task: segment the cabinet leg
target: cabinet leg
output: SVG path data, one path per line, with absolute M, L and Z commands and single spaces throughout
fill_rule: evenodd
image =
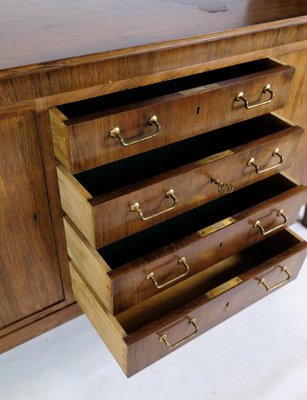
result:
M 303 215 L 302 223 L 306 228 L 307 226 L 307 204 L 305 207 L 304 217 Z

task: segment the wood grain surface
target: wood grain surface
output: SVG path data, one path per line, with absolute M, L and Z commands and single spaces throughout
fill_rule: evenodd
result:
M 227 259 L 215 265 L 211 271 L 207 270 L 191 278 L 189 283 L 178 285 L 161 294 L 160 299 L 142 303 L 134 309 L 130 309 L 115 318 L 107 312 L 97 298 L 95 293 L 71 263 L 71 271 L 73 279 L 73 288 L 78 302 L 126 374 L 130 376 L 171 352 L 159 339 L 163 334 L 167 334 L 169 342 L 173 343 L 190 335 L 195 330 L 188 322 L 190 318 L 195 318 L 197 326 L 197 336 L 225 320 L 270 293 L 259 283 L 259 279 L 264 277 L 270 286 L 285 280 L 279 266 L 286 266 L 292 275 L 291 280 L 295 279 L 298 273 L 306 252 L 306 243 L 296 236 L 292 236 L 290 231 L 284 231 L 274 237 L 270 238 L 238 255 Z M 207 296 L 207 291 L 238 275 L 242 283 L 212 299 Z M 284 250 L 280 251 L 275 245 L 277 236 L 282 243 Z M 187 343 L 191 338 L 182 343 Z
M 119 8 L 110 0 L 98 3 L 91 0 L 69 0 L 64 3 L 33 0 L 27 2 L 3 0 L 1 4 L 0 23 L 0 115 L 1 135 L 5 138 L 0 148 L 2 168 L 11 175 L 4 174 L 2 195 L 0 216 L 5 228 L 2 232 L 5 263 L 0 264 L 1 280 L 6 289 L 1 295 L 1 335 L 0 350 L 7 349 L 79 313 L 79 307 L 69 305 L 73 300 L 68 277 L 68 265 L 52 148 L 47 109 L 65 104 L 173 79 L 267 57 L 275 57 L 297 68 L 284 115 L 296 124 L 305 126 L 305 113 L 302 105 L 304 97 L 305 51 L 307 40 L 307 3 L 303 0 L 292 1 L 236 0 L 232 1 L 190 0 L 121 1 Z M 295 176 L 305 180 L 307 175 L 304 169 L 306 134 L 296 158 Z M 11 285 L 15 281 L 23 286 L 16 288 Z M 33 111 L 37 112 L 35 125 Z M 27 265 L 22 262 L 27 258 Z
M 210 182 L 213 177 L 221 182 L 232 184 L 235 190 L 269 176 L 279 171 L 289 168 L 295 156 L 297 147 L 302 133 L 302 129 L 280 120 L 277 116 L 267 115 L 211 132 L 193 139 L 127 160 L 74 176 L 61 165 L 57 167 L 61 199 L 63 209 L 94 247 L 99 248 L 154 225 L 222 196 L 217 185 Z M 137 213 L 130 210 L 131 204 L 138 202 L 145 216 L 150 216 L 172 205 L 174 200 L 165 198 L 165 193 L 172 188 L 178 201 L 174 209 L 144 222 Z M 254 167 L 247 166 L 248 161 L 253 157 L 261 168 L 277 165 L 277 167 L 259 175 L 255 171 Z M 275 148 L 279 148 L 283 158 L 283 163 L 277 156 L 271 157 Z
M 289 97 L 285 107 L 278 111 L 280 114 L 300 125 L 305 131 L 298 148 L 297 153 L 297 157 L 295 157 L 289 173 L 303 184 L 307 185 L 307 162 L 305 161 L 307 152 L 307 115 L 306 111 L 307 99 L 307 49 L 296 52 L 293 52 L 286 55 L 283 55 L 279 58 L 282 62 L 289 63 L 296 69 L 290 88 Z
M 147 280 L 146 276 L 153 272 L 157 281 L 161 284 L 167 282 L 183 273 L 184 267 L 178 265 L 178 260 L 182 257 L 186 257 L 186 261 L 190 267 L 189 274 L 178 281 L 183 281 L 200 271 L 209 267 L 214 263 L 262 240 L 263 236 L 253 225 L 256 220 L 260 221 L 265 230 L 271 229 L 283 223 L 283 218 L 277 217 L 276 210 L 283 209 L 288 218 L 287 225 L 294 222 L 301 205 L 307 201 L 307 192 L 305 187 L 298 186 L 281 176 L 276 176 L 251 188 L 243 190 L 228 196 L 220 201 L 216 201 L 185 216 L 170 221 L 168 225 L 164 224 L 118 243 L 96 251 L 66 217 L 65 222 L 66 235 L 69 255 L 78 269 L 96 293 L 99 298 L 110 312 L 116 314 L 149 298 L 158 294 L 179 282 L 177 281 L 158 290 L 151 280 Z M 218 228 L 222 220 L 232 217 L 232 223 Z M 196 232 L 207 227 L 207 234 L 202 237 Z M 275 190 L 270 189 L 275 184 Z
M 125 158 L 224 126 L 270 112 L 285 105 L 291 80 L 294 70 L 291 66 L 284 66 L 264 60 L 219 71 L 215 71 L 188 79 L 168 82 L 158 88 L 154 86 L 138 91 L 133 95 L 129 92 L 119 93 L 116 98 L 96 99 L 86 102 L 67 105 L 61 108 L 62 116 L 57 109 L 51 111 L 51 126 L 54 140 L 55 154 L 58 158 L 73 174 Z M 121 146 L 118 139 L 110 137 L 110 131 L 118 126 L 126 143 L 139 140 L 154 133 L 157 128 L 148 124 L 149 117 L 156 116 L 161 127 L 160 133 L 153 138 L 127 147 Z M 262 93 L 264 86 L 270 83 L 275 95 L 270 103 L 250 110 L 245 109 L 243 101 L 235 101 L 236 95 L 242 90 L 251 103 L 258 103 L 268 99 L 270 95 Z M 119 106 L 125 96 L 128 97 L 127 104 Z
M 213 0 L 137 0 L 117 2 L 115 7 L 113 0 L 105 0 L 101 2 L 90 0 L 69 0 L 62 3 L 43 0 L 16 1 L 3 0 L 1 4 L 0 33 L 0 46 L 1 58 L 0 69 L 4 69 L 68 58 L 151 44 L 157 42 L 162 42 L 219 32 L 226 34 L 227 30 L 237 28 L 301 16 L 307 14 L 307 6 L 305 0 L 287 2 L 280 0 L 272 0 L 269 4 L 263 0 L 252 1 L 228 0 L 221 1 Z
M 0 249 L 0 329 L 63 300 L 63 291 L 52 227 L 40 150 L 38 143 L 34 114 L 29 113 L 22 115 L 0 119 L 0 136 L 1 140 L 0 153 Z

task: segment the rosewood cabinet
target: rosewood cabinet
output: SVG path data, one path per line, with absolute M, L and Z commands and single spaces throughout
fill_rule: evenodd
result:
M 287 227 L 296 220 L 300 207 L 307 203 L 307 152 L 306 82 L 307 4 L 304 0 L 294 2 L 253 0 L 216 2 L 198 1 L 137 1 L 117 7 L 109 0 L 102 2 L 93 10 L 89 1 L 68 1 L 60 7 L 44 1 L 32 0 L 26 3 L 19 0 L 12 5 L 4 4 L 0 19 L 0 351 L 5 351 L 81 313 L 80 305 L 128 377 L 297 277 L 306 253 L 306 243 Z

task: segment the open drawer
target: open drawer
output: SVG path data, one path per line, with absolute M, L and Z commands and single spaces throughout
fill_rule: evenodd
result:
M 224 126 L 270 112 L 285 105 L 294 68 L 269 59 L 264 59 L 164 82 L 68 104 L 49 110 L 55 155 L 73 174 L 125 158 Z
M 306 253 L 306 243 L 290 231 L 286 229 L 239 253 L 220 262 L 153 298 L 114 317 L 106 310 L 92 287 L 71 262 L 71 270 L 72 282 L 75 298 L 106 344 L 125 373 L 130 376 L 163 357 L 175 349 L 221 322 L 294 279 L 297 275 Z
M 273 176 L 230 194 L 149 229 L 97 250 L 92 246 L 66 217 L 64 221 L 68 252 L 69 256 L 95 292 L 99 299 L 111 313 L 115 314 L 158 294 L 179 282 L 184 281 L 191 276 L 217 262 L 257 242 L 294 222 L 301 205 L 307 202 L 307 189 L 281 174 Z
M 57 169 L 61 199 L 63 209 L 94 247 L 99 248 L 157 224 L 170 218 L 192 209 L 232 191 L 269 176 L 290 166 L 303 131 L 300 127 L 295 126 L 277 116 L 269 114 L 217 130 L 149 152 L 72 176 L 64 166 L 59 165 Z

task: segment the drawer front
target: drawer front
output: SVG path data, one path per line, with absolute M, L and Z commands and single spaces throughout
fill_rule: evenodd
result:
M 128 157 L 224 126 L 270 112 L 281 107 L 286 103 L 289 88 L 294 68 L 274 63 L 271 68 L 256 73 L 182 91 L 106 112 L 75 118 L 69 118 L 58 109 L 51 109 L 50 115 L 53 140 L 56 156 L 73 174 Z M 269 84 L 271 89 L 265 92 L 264 88 Z
M 133 331 L 133 320 L 139 320 L 142 316 L 149 317 L 151 304 L 140 305 L 142 310 L 129 310 L 115 318 L 107 312 L 99 301 L 91 286 L 79 273 L 71 263 L 71 270 L 73 289 L 77 301 L 111 351 L 126 374 L 130 376 L 170 353 L 184 344 L 274 291 L 296 278 L 306 253 L 306 244 L 298 237 L 296 242 L 285 251 L 279 253 L 253 268 L 245 270 L 241 273 L 237 274 L 233 271 L 230 279 L 202 293 L 197 289 L 200 296 L 175 309 L 148 323 L 136 322 L 141 326 Z M 163 301 L 167 301 L 173 296 L 181 296 L 181 288 L 161 300 L 155 306 L 163 309 Z
M 271 282 L 271 288 L 283 282 L 287 282 L 288 275 L 281 272 L 280 267 L 286 266 L 291 275 L 291 279 L 295 279 L 297 275 L 305 257 L 306 251 L 302 250 L 301 252 L 289 258 L 282 260 L 275 266 L 264 270 L 263 274 L 254 271 L 250 272 L 250 276 L 245 277 L 239 276 L 243 283 L 231 290 L 211 300 L 204 299 L 203 304 L 188 306 L 182 310 L 184 317 L 175 316 L 174 320 L 170 325 L 166 318 L 159 323 L 166 324 L 164 327 L 156 329 L 155 332 L 146 335 L 146 331 L 141 334 L 130 335 L 126 339 L 129 348 L 128 353 L 128 370 L 130 375 L 135 373 L 166 355 L 171 351 L 186 343 L 200 334 L 210 329 L 274 291 L 267 290 L 263 285 L 260 285 L 259 280 L 264 279 Z M 165 343 L 159 339 L 167 334 L 167 340 L 170 345 L 179 342 L 178 346 L 168 349 Z M 197 328 L 189 323 L 194 318 Z
M 109 272 L 112 282 L 113 304 L 115 314 L 156 295 L 164 290 L 210 266 L 215 263 L 256 243 L 267 237 L 267 233 L 271 230 L 272 234 L 286 226 L 295 222 L 300 208 L 307 200 L 307 193 L 304 189 L 287 197 L 286 195 L 264 203 L 254 208 L 228 218 L 204 229 L 204 233 L 201 231 L 172 244 L 169 248 L 164 248 L 154 254 L 149 255 L 130 264 Z M 282 216 L 277 216 L 279 210 L 283 210 L 288 219 L 285 225 Z M 264 234 L 254 225 L 258 220 L 264 229 Z M 179 262 L 185 256 L 186 264 Z M 189 267 L 188 274 L 186 265 Z M 225 227 L 220 228 L 224 223 Z
M 293 185 L 291 189 L 285 190 L 280 194 L 236 214 L 228 214 L 228 217 L 220 221 L 218 215 L 222 207 L 227 207 L 227 203 L 213 210 L 210 204 L 210 210 L 216 217 L 216 222 L 209 226 L 202 226 L 198 231 L 196 226 L 194 233 L 175 241 L 168 245 L 113 269 L 111 264 L 107 264 L 99 252 L 95 250 L 87 240 L 71 224 L 66 218 L 65 223 L 65 229 L 69 256 L 94 289 L 100 299 L 111 313 L 115 314 L 158 294 L 215 263 L 257 242 L 294 222 L 298 213 L 300 206 L 307 201 L 307 191 L 305 187 Z M 122 248 L 117 248 L 119 252 L 129 251 L 129 245 Z M 162 229 L 171 235 L 173 227 L 167 228 Z M 154 240 L 158 234 L 154 233 L 147 241 Z M 138 249 L 142 242 L 136 239 Z M 178 230 L 177 225 L 173 230 Z M 206 209 L 202 212 L 206 215 Z
M 74 223 L 82 232 L 95 248 L 99 248 L 169 219 L 217 198 L 227 193 L 218 183 L 228 184 L 231 190 L 236 190 L 273 174 L 290 166 L 302 132 L 301 128 L 293 126 L 262 138 L 208 157 L 164 173 L 154 177 L 101 196 L 92 197 L 76 179 L 62 166 L 57 167 L 62 205 L 63 209 Z M 97 177 L 97 185 L 104 186 Z M 277 148 L 280 155 L 274 154 Z

